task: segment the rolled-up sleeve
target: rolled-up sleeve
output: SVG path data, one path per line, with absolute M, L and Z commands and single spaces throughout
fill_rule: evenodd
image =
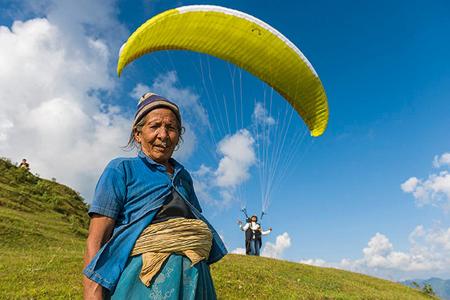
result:
M 115 219 L 117 219 L 121 210 L 122 210 L 126 192 L 125 176 L 118 168 L 108 165 L 101 176 L 97 184 L 93 200 L 89 210 L 89 215 L 97 214 L 106 216 Z

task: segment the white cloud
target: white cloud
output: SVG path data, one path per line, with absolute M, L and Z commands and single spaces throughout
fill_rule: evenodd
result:
M 433 166 L 436 168 L 438 168 L 448 165 L 446 166 L 450 166 L 450 152 L 446 152 L 448 153 L 445 153 L 440 156 L 436 155 L 434 158 L 433 162 Z
M 10 27 L 0 26 L 0 109 L 0 154 L 17 161 L 24 157 L 30 161 L 32 171 L 48 178 L 55 177 L 59 181 L 73 187 L 82 193 L 89 203 L 97 179 L 108 160 L 118 155 L 124 155 L 119 146 L 126 144 L 130 120 L 122 114 L 118 107 L 112 106 L 98 95 L 111 92 L 115 86 L 113 77 L 110 72 L 111 54 L 115 39 L 110 36 L 111 26 L 117 29 L 114 34 L 123 30 L 114 15 L 114 2 L 108 3 L 101 1 L 83 1 L 75 3 L 71 1 L 49 1 L 38 9 L 48 9 L 41 14 L 47 17 L 15 22 Z
M 216 169 L 203 165 L 196 171 L 192 173 L 194 180 L 194 185 L 196 192 L 201 200 L 206 203 L 221 208 L 227 208 L 231 203 L 237 199 L 236 194 L 236 189 L 250 177 L 250 169 L 256 162 L 255 152 L 253 148 L 254 141 L 248 130 L 242 129 L 235 133 L 222 139 L 218 144 L 217 152 L 222 156 Z
M 180 83 L 176 71 L 170 71 L 157 77 L 150 87 L 150 91 L 162 96 L 177 103 L 182 111 L 183 119 L 189 120 L 194 125 L 193 121 L 201 127 L 209 126 L 208 114 L 205 108 L 200 104 L 199 95 L 188 88 L 179 87 Z
M 142 83 L 138 83 L 129 94 L 132 98 L 136 100 L 136 104 L 140 98 L 146 93 L 151 91 L 150 87 Z
M 204 203 L 210 206 L 221 209 L 228 208 L 235 199 L 234 188 L 226 188 L 217 186 L 216 182 L 215 171 L 209 167 L 202 164 L 197 171 L 191 172 L 192 178 L 193 176 L 194 187 L 197 197 Z
M 416 226 L 416 228 L 410 233 L 409 237 L 409 241 L 412 245 L 414 243 L 417 238 L 421 238 L 421 237 L 425 236 L 426 232 L 426 231 L 423 225 L 418 225 L 420 226 Z
M 179 145 L 179 149 L 176 150 L 173 155 L 175 159 L 179 160 L 179 161 L 183 162 L 189 159 L 195 151 L 197 143 L 197 137 L 190 123 L 185 122 L 183 126 L 184 126 L 185 130 L 182 137 L 182 140 Z
M 243 248 L 237 248 L 231 251 L 232 254 L 237 254 L 244 255 L 246 254 L 246 250 Z
M 448 170 L 443 170 L 438 173 L 431 174 L 424 180 L 413 177 L 410 178 L 401 184 L 401 189 L 406 193 L 411 193 L 415 199 L 418 206 L 430 205 L 441 208 L 448 212 L 450 209 L 450 174 Z M 449 162 L 450 160 L 450 153 L 445 153 L 440 156 L 435 156 L 433 163 L 434 167 L 439 167 L 450 166 Z
M 427 237 L 427 241 L 432 244 L 442 249 L 450 251 L 450 228 L 446 229 L 442 229 L 436 230 L 430 233 Z
M 438 173 L 429 175 L 428 179 L 424 180 L 420 180 L 415 177 L 411 177 L 401 185 L 402 190 L 407 193 L 411 193 L 414 197 L 418 206 L 431 205 L 442 208 L 447 211 L 450 207 L 450 173 L 446 170 Z
M 385 235 L 377 233 L 369 242 L 367 247 L 363 249 L 364 261 L 367 266 L 371 268 L 385 268 L 389 269 L 396 268 L 402 270 L 409 269 L 411 266 L 412 260 L 411 262 L 412 257 L 406 253 L 393 251 L 393 246 Z
M 382 234 L 378 233 L 376 233 L 374 237 L 370 240 L 367 247 L 363 249 L 363 252 L 366 257 L 369 257 L 384 256 L 390 252 L 391 252 L 393 247 L 392 245 L 387 238 L 387 237 Z
M 282 258 L 283 252 L 291 246 L 291 240 L 289 235 L 286 231 L 281 235 L 276 236 L 276 240 L 275 244 L 274 244 L 270 242 L 266 242 L 261 254 L 262 256 L 274 258 Z
M 262 103 L 258 102 L 255 105 L 252 117 L 255 122 L 267 125 L 274 125 L 275 123 L 275 121 L 273 117 L 269 115 L 266 108 L 264 107 Z
M 235 187 L 248 179 L 250 175 L 249 172 L 250 167 L 256 162 L 256 156 L 253 148 L 254 140 L 247 129 L 242 129 L 233 135 L 225 137 L 218 145 L 218 152 L 223 156 L 220 161 L 217 169 L 215 172 L 217 185 L 221 187 Z
M 194 187 L 197 196 L 202 202 L 212 206 L 218 206 L 221 202 L 212 196 L 211 189 L 213 189 L 211 182 L 213 182 L 213 176 L 212 178 L 213 171 L 208 167 L 202 164 L 198 170 L 190 173 L 192 174 Z
M 321 259 L 312 259 L 302 260 L 299 262 L 314 265 L 339 268 L 395 280 L 410 278 L 417 278 L 433 276 L 450 276 L 450 256 L 448 255 L 450 248 L 450 228 L 434 228 L 426 230 L 423 225 L 419 225 L 409 234 L 410 248 L 408 251 L 395 251 L 394 247 L 387 236 L 377 232 L 369 241 L 367 246 L 362 251 L 364 257 L 354 260 L 345 258 L 337 263 L 328 263 Z
M 401 183 L 401 188 L 404 192 L 409 193 L 413 193 L 417 186 L 420 182 L 417 177 L 411 177 L 402 184 Z
M 114 51 L 114 57 L 118 52 L 119 48 L 128 35 L 128 31 L 117 19 L 118 12 L 117 0 L 80 0 L 76 1 L 66 0 L 47 0 L 45 5 L 35 5 L 32 7 L 37 13 L 45 15 L 49 21 L 60 29 L 68 39 L 76 43 L 82 42 L 86 36 L 96 39 L 101 39 L 107 42 L 109 48 Z M 110 63 L 111 70 L 115 70 L 115 61 L 111 60 Z M 33 1 L 27 1 L 27 5 L 31 5 Z M 79 46 L 74 49 L 79 51 Z
M 300 260 L 299 262 L 304 264 L 316 266 L 320 267 L 324 267 L 328 266 L 327 262 L 325 260 L 321 259 L 306 259 L 304 260 Z

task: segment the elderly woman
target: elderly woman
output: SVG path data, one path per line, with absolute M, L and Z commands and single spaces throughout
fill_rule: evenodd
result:
M 110 162 L 99 179 L 92 204 L 89 211 L 91 218 L 85 258 L 84 299 L 101 299 L 105 298 L 118 299 L 215 299 L 216 297 L 208 265 L 221 259 L 226 253 L 223 243 L 215 230 L 202 215 L 202 211 L 194 191 L 191 177 L 181 164 L 171 157 L 181 138 L 182 128 L 181 116 L 177 105 L 162 97 L 148 92 L 140 98 L 128 145 L 137 144 L 140 149 L 138 156 L 133 158 L 117 158 Z

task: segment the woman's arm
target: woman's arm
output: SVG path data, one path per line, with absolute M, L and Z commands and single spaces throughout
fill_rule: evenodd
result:
M 264 235 L 268 235 L 270 232 L 271 234 L 272 228 L 269 228 L 269 230 L 265 231 L 262 230 L 262 227 L 261 230 L 261 234 Z
M 87 240 L 86 250 L 84 258 L 84 268 L 88 265 L 92 259 L 100 249 L 108 240 L 111 236 L 115 224 L 115 220 L 109 217 L 104 216 L 100 215 L 94 214 L 91 219 L 89 228 L 89 232 Z M 103 299 L 103 291 L 102 286 L 95 282 L 85 276 L 83 277 L 84 295 L 84 299 L 94 300 L 96 299 L 100 300 Z
M 242 225 L 242 222 L 239 222 L 238 224 L 241 230 L 244 231 L 245 231 L 249 228 L 250 224 L 248 223 L 247 223 L 244 225 Z

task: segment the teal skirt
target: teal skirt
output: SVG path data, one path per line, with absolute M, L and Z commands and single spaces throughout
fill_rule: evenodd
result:
M 203 300 L 216 299 L 215 291 L 209 267 L 204 260 L 191 267 L 191 260 L 183 255 L 172 254 L 167 260 L 159 272 L 153 279 L 149 287 L 145 286 L 141 281 L 139 277 L 142 266 L 142 259 L 140 255 L 130 258 L 120 278 L 117 286 L 114 292 L 110 297 L 115 300 L 132 299 L 153 299 L 176 300 L 180 299 L 187 300 Z

